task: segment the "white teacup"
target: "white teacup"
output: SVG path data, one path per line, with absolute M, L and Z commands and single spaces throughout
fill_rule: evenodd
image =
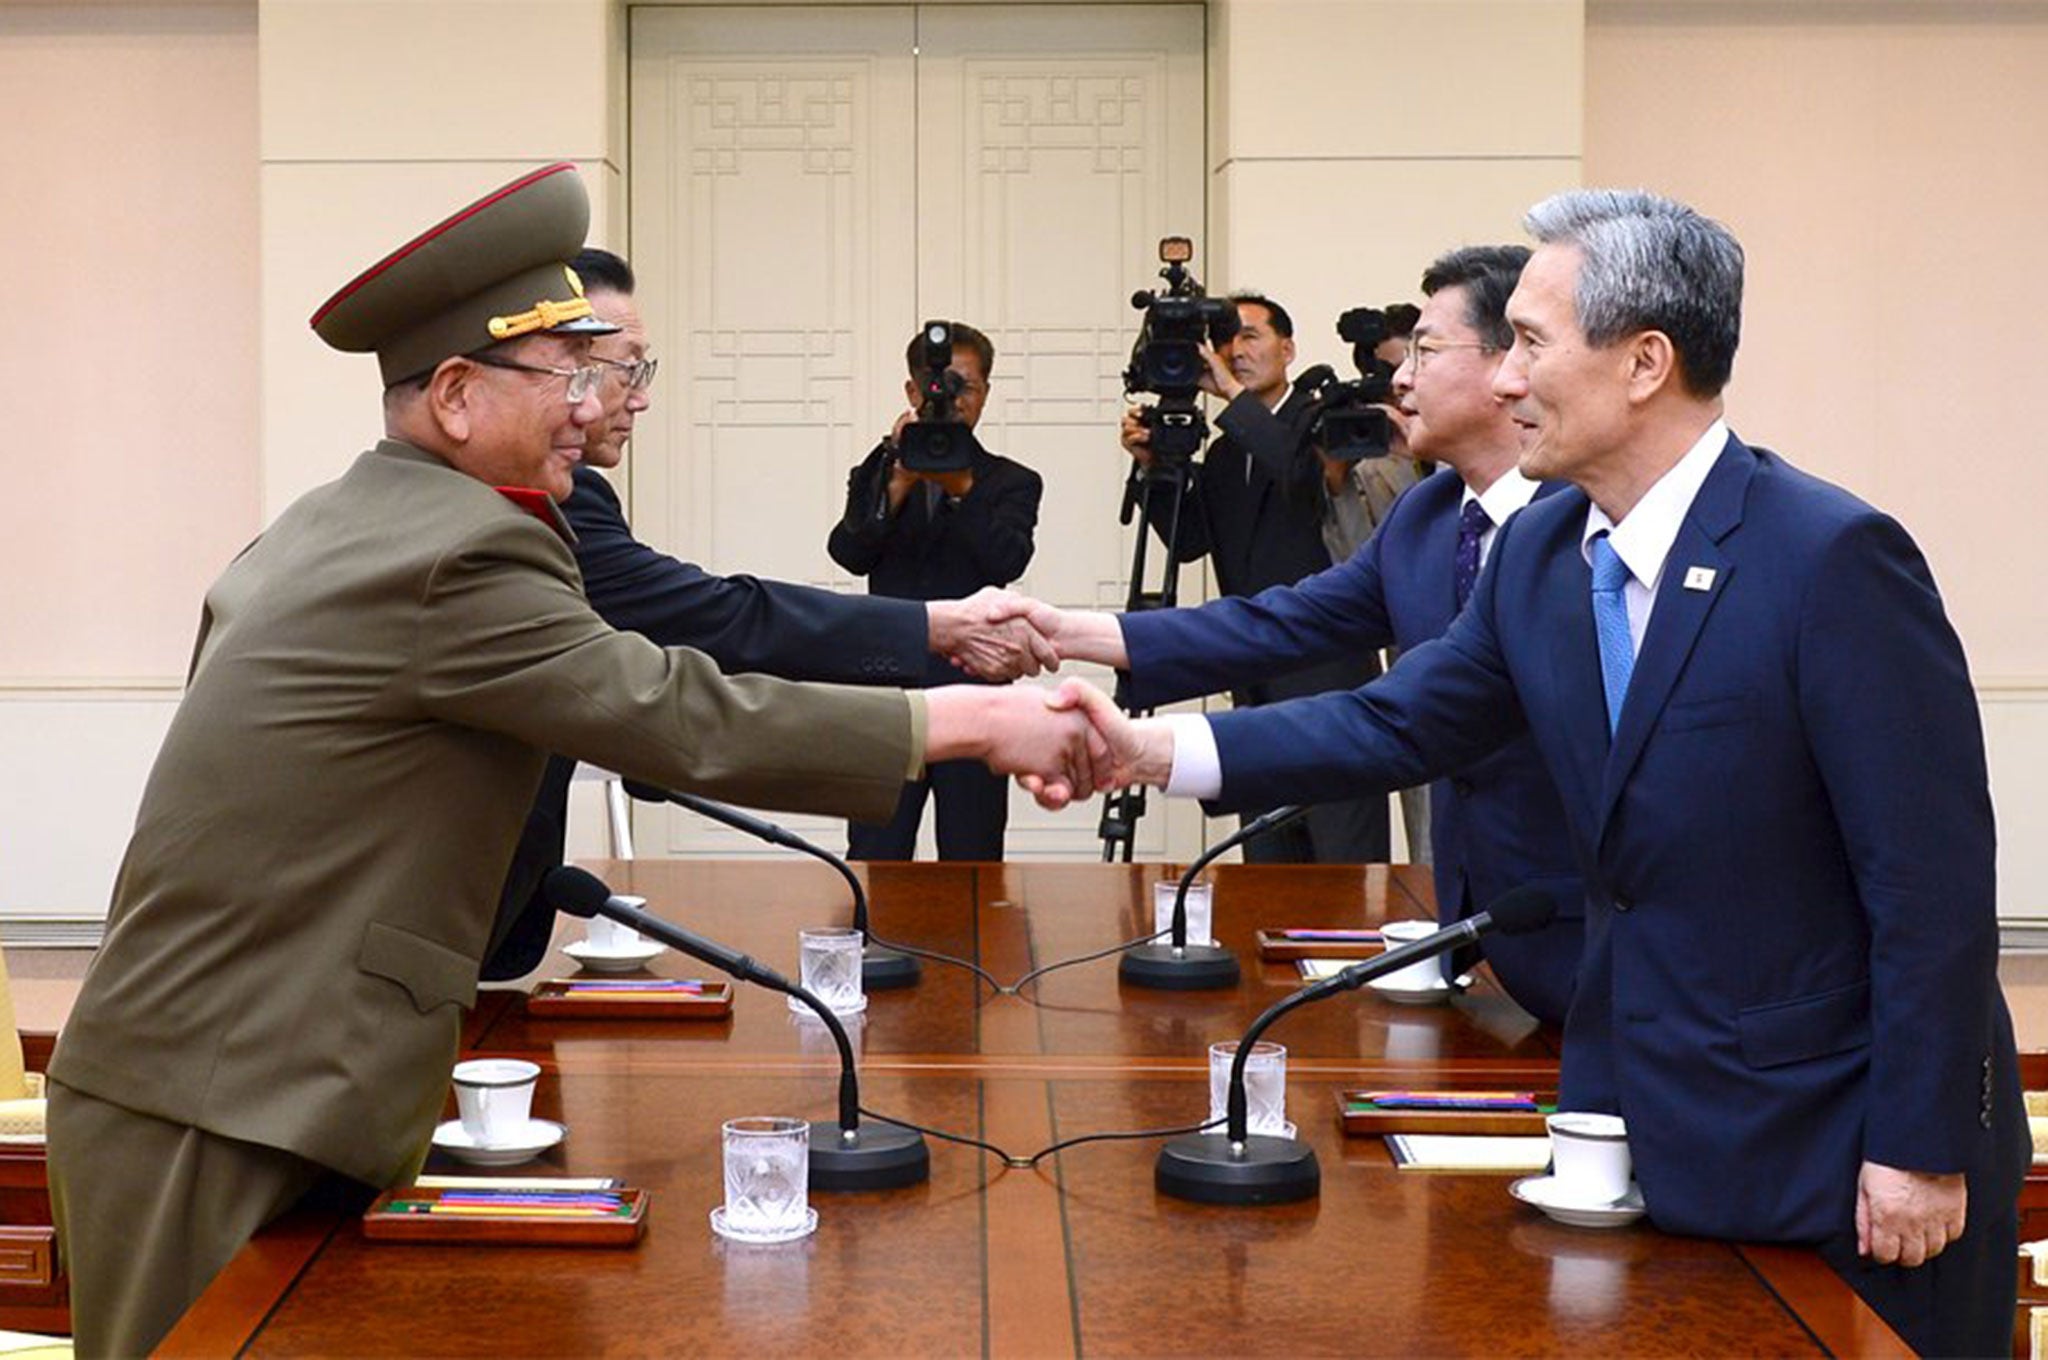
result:
M 461 1123 L 466 1134 L 479 1146 L 502 1145 L 519 1136 L 531 1122 L 532 1099 L 541 1069 L 533 1062 L 515 1059 L 472 1059 L 454 1065 L 453 1077 Z
M 1372 979 L 1372 985 L 1398 991 L 1416 991 L 1437 986 L 1444 982 L 1441 957 L 1428 957 L 1386 975 Z M 1403 920 L 1384 923 L 1379 929 L 1387 952 L 1436 934 L 1437 928 L 1432 922 Z
M 639 947 L 643 939 L 637 929 L 600 914 L 589 918 L 586 929 L 587 941 L 592 948 L 603 953 L 622 953 Z M 645 899 L 627 897 L 620 899 L 644 907 Z
M 1618 1202 L 1629 1193 L 1633 1165 L 1623 1118 L 1615 1115 L 1585 1112 L 1561 1112 L 1547 1117 L 1553 1161 L 1552 1176 L 1561 1197 L 1575 1204 L 1602 1205 Z

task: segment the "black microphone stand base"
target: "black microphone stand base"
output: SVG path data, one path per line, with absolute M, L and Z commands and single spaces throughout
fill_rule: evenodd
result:
M 1219 946 L 1190 944 L 1177 949 L 1169 944 L 1148 944 L 1125 951 L 1119 964 L 1119 980 L 1130 985 L 1165 990 L 1202 990 L 1235 987 L 1240 979 L 1240 967 L 1235 955 Z
M 915 957 L 869 944 L 863 949 L 862 978 L 864 991 L 888 990 L 914 986 L 920 981 L 921 965 Z
M 861 1123 L 849 1140 L 836 1120 L 818 1120 L 810 1125 L 809 1188 L 815 1191 L 846 1191 L 892 1189 L 922 1183 L 930 1179 L 930 1160 L 928 1147 L 922 1133 L 874 1120 Z
M 1195 1202 L 1225 1205 L 1279 1204 L 1313 1198 L 1320 1193 L 1320 1169 L 1314 1150 L 1300 1140 L 1262 1135 L 1249 1135 L 1236 1154 L 1226 1133 L 1214 1132 L 1184 1136 L 1168 1142 L 1161 1150 L 1155 1166 L 1155 1187 L 1160 1193 Z

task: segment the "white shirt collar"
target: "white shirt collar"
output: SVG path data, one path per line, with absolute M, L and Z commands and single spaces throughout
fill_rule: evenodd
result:
M 1469 485 L 1463 488 L 1460 505 L 1461 513 L 1464 504 L 1477 500 L 1485 511 L 1491 524 L 1496 527 L 1531 501 L 1541 484 L 1525 476 L 1516 468 L 1511 467 L 1493 481 L 1484 493 L 1475 494 Z
M 1608 532 L 1610 544 L 1634 577 L 1654 598 L 1662 568 L 1691 505 L 1726 444 L 1729 432 L 1725 420 L 1716 418 L 1685 455 L 1648 490 L 1617 526 L 1597 504 L 1590 504 L 1582 536 L 1582 552 L 1590 563 L 1590 542 L 1598 533 Z

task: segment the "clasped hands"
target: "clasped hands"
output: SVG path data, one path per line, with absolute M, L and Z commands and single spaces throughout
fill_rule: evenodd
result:
M 996 772 L 1014 775 L 1042 806 L 1054 811 L 1098 793 L 1139 783 L 1163 785 L 1172 763 L 1171 730 L 1154 720 L 1130 720 L 1101 689 L 1074 678 L 1053 689 L 1036 688 L 964 690 L 990 697 L 976 724 L 977 746 L 956 753 L 985 761 Z M 1005 679 L 1056 669 L 1063 660 L 1089 661 L 1117 668 L 1127 664 L 1120 625 L 1112 614 L 1064 610 L 1007 590 L 989 587 L 964 600 L 932 605 L 934 647 L 982 678 Z M 931 695 L 955 693 L 950 687 Z

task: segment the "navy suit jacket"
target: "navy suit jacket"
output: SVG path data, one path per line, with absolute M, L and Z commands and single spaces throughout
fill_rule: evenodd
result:
M 1217 599 L 1198 608 L 1130 614 L 1122 618 L 1133 702 L 1148 708 L 1219 690 L 1244 676 L 1396 646 L 1405 652 L 1443 634 L 1457 612 L 1453 573 L 1463 481 L 1444 469 L 1402 494 L 1372 538 L 1347 560 L 1288 587 L 1269 589 L 1247 599 Z M 1550 1024 L 1564 1023 L 1583 942 L 1584 894 L 1560 800 L 1533 742 L 1526 735 L 1431 785 L 1431 837 L 1439 918 L 1447 926 L 1479 911 L 1510 889 L 1525 884 L 1550 893 L 1559 911 L 1553 925 L 1537 933 L 1487 940 L 1484 950 L 1502 984 L 1525 1009 Z
M 1262 806 L 1368 782 L 1397 787 L 1463 764 L 1529 730 L 1560 789 L 1588 889 L 1587 943 L 1565 1041 L 1562 1100 L 1567 1107 L 1621 1112 L 1652 1219 L 1669 1231 L 1758 1240 L 1816 1241 L 1851 1231 L 1859 1162 L 1969 1176 L 1972 1209 L 2015 1195 L 2028 1151 L 2010 1024 L 1997 981 L 1993 825 L 1978 712 L 1965 660 L 1920 552 L 1896 522 L 1840 491 L 1730 437 L 1671 548 L 1615 736 L 1609 739 L 1581 540 L 1588 500 L 1574 489 L 1533 504 L 1500 530 L 1473 600 L 1442 639 L 1412 651 L 1376 686 L 1213 718 L 1223 772 L 1222 806 Z
M 790 679 L 915 686 L 926 676 L 928 618 L 922 603 L 860 596 L 742 576 L 718 576 L 659 552 L 633 537 L 614 489 L 596 470 L 578 467 L 571 496 L 560 508 L 576 536 L 575 551 L 587 598 L 597 613 L 616 629 L 641 633 L 663 646 L 689 646 L 708 653 L 726 673 L 764 673 Z M 502 892 L 492 945 L 482 975 L 486 979 L 513 978 L 531 970 L 545 953 L 555 914 L 536 894 L 541 875 L 563 861 L 568 791 L 576 762 L 557 757 L 550 761 Z

